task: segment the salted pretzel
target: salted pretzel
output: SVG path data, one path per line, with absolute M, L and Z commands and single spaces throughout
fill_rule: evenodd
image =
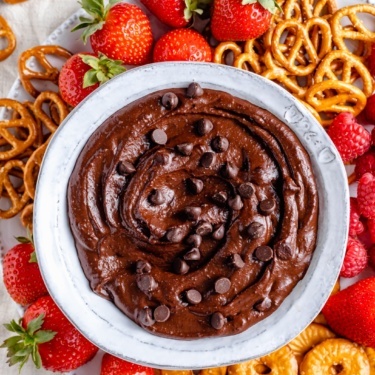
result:
M 19 156 L 33 144 L 37 136 L 37 130 L 35 122 L 33 118 L 25 107 L 17 101 L 10 99 L 0 99 L 0 108 L 3 107 L 9 108 L 17 113 L 18 119 L 4 120 L 0 120 L 0 145 L 6 149 L 0 150 L 0 160 L 8 160 Z M 27 137 L 26 139 L 19 139 L 14 133 L 14 129 L 22 129 L 26 131 Z
M 21 224 L 31 232 L 32 232 L 33 226 L 33 203 L 30 203 L 24 207 L 21 213 L 20 220 L 21 218 Z
M 336 0 L 301 0 L 301 6 L 304 19 L 307 19 L 315 17 L 322 17 L 326 18 L 336 12 L 337 8 Z
M 0 49 L 0 61 L 2 61 L 6 59 L 12 54 L 16 47 L 16 39 L 14 34 L 12 30 L 5 19 L 0 15 L 0 39 L 4 37 L 7 41 L 7 45 L 4 49 Z
M 375 350 L 374 348 L 366 347 L 365 350 L 365 352 L 368 358 L 370 367 L 370 375 L 375 375 Z
M 226 64 L 226 57 L 229 52 L 233 52 L 234 60 L 243 52 L 241 47 L 237 44 L 234 42 L 222 42 L 215 48 L 214 57 L 214 63 L 222 64 Z
M 324 341 L 316 346 L 306 354 L 300 366 L 300 375 L 324 375 L 332 373 L 331 369 L 335 367 L 340 367 L 342 370 L 341 374 L 370 375 L 369 361 L 364 350 L 357 345 L 345 339 L 333 338 Z
M 227 373 L 227 367 L 219 367 L 215 368 L 211 368 L 202 370 L 199 372 L 199 375 L 226 375 Z
M 32 83 L 33 80 L 39 80 L 50 81 L 57 85 L 58 83 L 59 70 L 51 64 L 47 57 L 48 55 L 60 57 L 67 59 L 73 55 L 70 52 L 62 47 L 54 45 L 47 45 L 43 46 L 37 46 L 23 52 L 20 56 L 18 64 L 18 68 L 21 82 L 24 88 L 29 94 L 35 98 L 39 95 L 39 92 Z M 32 69 L 27 65 L 28 61 L 32 58 L 35 58 L 44 71 L 40 71 Z
M 250 66 L 252 71 L 260 75 L 264 69 L 260 56 L 264 54 L 264 49 L 260 42 L 254 39 L 246 41 L 244 48 L 244 52 L 237 56 L 234 61 L 234 66 L 241 69 L 249 70 L 248 65 Z
M 25 190 L 20 194 L 20 189 L 17 185 L 18 181 L 15 182 L 11 177 L 13 170 L 17 170 L 24 171 L 24 163 L 20 160 L 9 160 L 0 169 L 0 197 L 8 197 L 9 205 L 9 209 L 0 209 L 0 219 L 8 219 L 13 217 L 19 213 L 22 210 L 29 200 L 29 196 Z M 22 179 L 20 183 L 23 183 Z

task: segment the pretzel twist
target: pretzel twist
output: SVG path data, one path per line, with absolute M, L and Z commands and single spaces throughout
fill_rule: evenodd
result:
M 26 205 L 22 211 L 20 217 L 22 225 L 26 228 L 31 232 L 32 232 L 33 226 L 33 203 L 29 203 L 31 204 Z
M 234 42 L 222 42 L 215 48 L 214 57 L 214 62 L 220 64 L 226 64 L 226 57 L 227 53 L 231 51 L 232 52 L 234 56 L 234 60 L 243 52 L 241 47 L 237 44 Z
M 12 54 L 16 47 L 16 39 L 14 34 L 12 30 L 5 19 L 0 15 L 0 39 L 4 37 L 7 41 L 7 46 L 3 49 L 0 50 L 0 61 L 2 61 L 6 59 Z

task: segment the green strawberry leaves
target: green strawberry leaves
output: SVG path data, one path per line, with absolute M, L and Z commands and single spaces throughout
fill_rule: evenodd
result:
M 28 230 L 27 233 L 26 237 L 22 236 L 15 237 L 15 238 L 19 243 L 24 244 L 31 244 L 34 248 L 34 242 L 32 232 L 31 234 Z M 31 254 L 30 256 L 29 263 L 37 263 L 37 259 L 35 249 Z
M 195 13 L 201 15 L 202 15 L 204 11 L 212 1 L 213 0 L 184 0 L 186 6 L 184 10 L 184 17 L 186 21 L 189 21 Z
M 279 5 L 276 0 L 242 0 L 242 5 L 255 4 L 253 3 L 259 2 L 259 3 L 262 7 L 270 12 L 270 13 L 275 14 L 277 10 L 281 10 L 280 6 Z
M 7 362 L 10 366 L 19 364 L 19 372 L 31 356 L 36 368 L 41 368 L 42 364 L 41 358 L 38 349 L 38 344 L 44 343 L 52 340 L 57 333 L 50 330 L 41 330 L 44 320 L 44 314 L 40 314 L 38 317 L 30 321 L 26 329 L 22 327 L 22 319 L 20 319 L 18 323 L 13 319 L 9 324 L 3 324 L 8 331 L 16 333 L 16 335 L 9 338 L 4 341 L 0 348 L 6 348 L 8 360 Z
M 113 60 L 102 54 L 97 57 L 89 55 L 80 54 L 79 56 L 81 57 L 83 62 L 88 65 L 92 68 L 85 73 L 83 81 L 83 88 L 91 86 L 97 83 L 101 84 L 107 81 L 117 75 L 127 70 L 122 64 L 123 64 L 121 60 Z

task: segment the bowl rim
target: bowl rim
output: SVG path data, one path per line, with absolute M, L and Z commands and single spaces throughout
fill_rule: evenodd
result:
M 63 312 L 82 334 L 103 350 L 123 359 L 156 368 L 173 369 L 195 369 L 227 365 L 262 356 L 283 346 L 297 335 L 312 321 L 326 301 L 339 273 L 346 248 L 349 214 L 349 197 L 345 170 L 337 151 L 322 127 L 299 101 L 278 85 L 258 75 L 231 67 L 209 63 L 172 62 L 151 64 L 133 69 L 113 78 L 81 102 L 69 115 L 58 129 L 49 144 L 39 173 L 34 206 L 34 240 L 40 268 L 47 287 L 52 297 Z M 309 154 L 318 183 L 319 195 L 319 226 L 317 247 L 306 274 L 276 311 L 270 316 L 238 335 L 201 339 L 192 341 L 169 339 L 153 335 L 139 327 L 117 309 L 115 305 L 92 292 L 84 275 L 77 256 L 67 220 L 66 197 L 68 171 L 89 136 L 105 119 L 125 105 L 152 92 L 169 87 L 185 87 L 192 81 L 198 81 L 203 86 L 232 93 L 268 110 L 288 125 L 297 135 Z M 113 325 L 103 314 L 120 319 L 120 325 Z M 97 108 L 99 112 L 93 120 L 92 108 Z M 270 322 L 274 328 L 273 335 L 267 326 Z M 254 86 L 254 90 L 244 87 L 245 83 Z M 82 285 L 82 274 L 87 286 Z M 272 104 L 267 104 L 268 95 Z M 293 314 L 298 314 L 298 319 L 293 318 Z M 72 251 L 76 254 L 73 260 Z

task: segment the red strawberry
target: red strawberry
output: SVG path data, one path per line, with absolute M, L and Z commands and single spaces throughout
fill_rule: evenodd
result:
M 153 55 L 153 62 L 170 61 L 191 61 L 210 62 L 212 58 L 211 49 L 204 37 L 196 31 L 191 29 L 177 29 L 169 32 L 162 36 L 155 45 Z
M 375 43 L 373 43 L 371 49 L 371 53 L 368 59 L 368 64 L 371 75 L 375 78 Z
M 375 347 L 375 277 L 362 280 L 330 297 L 327 302 L 322 311 L 329 325 L 336 333 L 362 345 L 371 347 Z
M 375 269 L 375 244 L 369 249 L 368 254 L 369 258 L 368 262 L 370 266 L 371 266 L 374 271 Z
M 343 264 L 340 272 L 340 276 L 343 277 L 350 278 L 356 276 L 366 268 L 368 259 L 367 252 L 365 248 L 360 241 L 350 237 L 349 236 L 348 240 L 346 252 Z
M 368 97 L 366 105 L 364 110 L 366 119 L 371 123 L 375 125 L 375 94 L 374 94 L 369 97 Z M 375 66 L 375 61 L 374 64 Z
M 370 173 L 365 173 L 360 179 L 358 184 L 357 195 L 358 206 L 361 214 L 363 216 L 370 219 L 375 219 L 375 177 Z
M 50 296 L 46 296 L 40 298 L 30 306 L 25 312 L 23 319 L 17 324 L 14 320 L 5 326 L 8 330 L 17 334 L 17 335 L 5 340 L 2 346 L 8 348 L 9 366 L 19 363 L 21 368 L 27 361 L 31 355 L 33 361 L 37 368 L 43 367 L 48 370 L 53 371 L 66 372 L 74 370 L 89 361 L 96 353 L 98 349 L 84 337 L 80 333 L 68 320 L 59 309 Z
M 112 0 L 106 7 L 103 0 L 82 0 L 81 4 L 83 9 L 93 18 L 80 17 L 81 24 L 75 27 L 72 31 L 85 28 L 82 38 L 85 43 L 89 37 L 92 48 L 96 54 L 102 53 L 112 59 L 119 60 L 126 64 L 135 65 L 145 64 L 149 62 L 153 41 L 153 37 L 150 22 L 147 16 L 138 6 L 126 3 L 118 3 L 120 0 Z
M 346 163 L 365 153 L 370 148 L 371 142 L 371 137 L 369 133 L 362 125 L 358 124 L 355 118 L 351 113 L 343 112 L 336 116 L 329 128 L 328 133 L 340 154 L 344 163 Z
M 275 0 L 266 1 L 248 0 L 214 0 L 211 21 L 211 31 L 213 36 L 219 41 L 243 41 L 256 38 L 262 35 L 269 29 L 272 15 L 278 6 Z
M 360 215 L 356 198 L 351 197 L 350 200 L 350 216 L 349 231 L 349 235 L 355 237 L 356 235 L 361 234 L 364 230 L 364 226 L 362 222 L 360 220 Z
M 370 149 L 365 153 L 357 158 L 355 161 L 355 171 L 356 179 L 358 180 L 363 174 L 367 173 L 371 173 L 375 176 L 375 151 L 374 149 Z
M 112 60 L 103 55 L 97 57 L 92 53 L 74 54 L 70 59 L 68 59 L 62 68 L 59 77 L 59 87 L 62 98 L 73 107 L 77 105 L 86 97 L 97 88 L 100 84 L 105 82 L 114 76 L 123 72 L 127 69 L 121 65 L 123 61 Z
M 36 260 L 34 247 L 30 240 L 20 237 L 18 239 L 21 243 L 15 246 L 7 252 L 3 260 L 3 281 L 8 292 L 14 301 L 22 305 L 28 305 L 36 300 L 40 297 L 49 294 L 44 283 Z
M 142 4 L 146 6 L 148 10 L 154 14 L 159 20 L 169 26 L 175 28 L 179 28 L 184 27 L 188 25 L 194 13 L 203 14 L 203 8 L 205 8 L 204 2 L 197 0 L 164 0 L 161 3 L 160 0 L 141 0 Z
M 101 366 L 101 370 L 100 375 L 154 375 L 154 372 L 152 368 L 147 367 L 131 363 L 113 356 L 107 353 L 103 357 Z

